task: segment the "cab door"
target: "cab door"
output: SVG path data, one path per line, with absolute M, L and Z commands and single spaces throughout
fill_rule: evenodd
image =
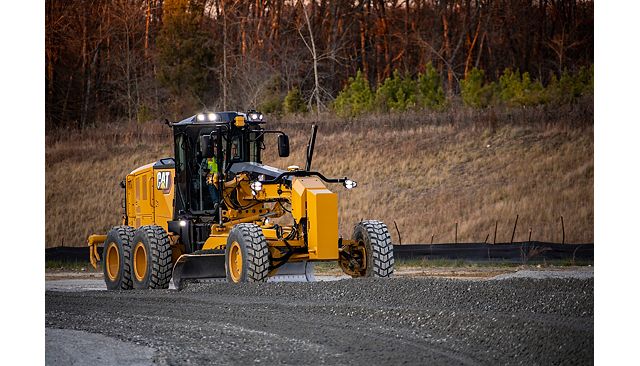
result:
M 134 179 L 135 193 L 135 210 L 136 216 L 135 223 L 135 227 L 154 224 L 153 183 L 152 168 L 135 175 Z

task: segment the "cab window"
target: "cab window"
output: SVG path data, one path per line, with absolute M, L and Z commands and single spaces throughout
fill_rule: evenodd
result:
M 249 135 L 249 161 L 254 162 L 261 163 L 260 154 L 262 147 L 262 142 L 263 137 L 257 132 L 251 132 Z
M 233 160 L 242 160 L 242 147 L 241 143 L 242 141 L 239 136 L 234 136 L 231 140 L 230 158 Z

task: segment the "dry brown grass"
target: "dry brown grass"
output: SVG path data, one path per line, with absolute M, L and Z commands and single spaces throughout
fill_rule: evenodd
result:
M 510 241 L 515 216 L 519 217 L 515 241 L 527 241 L 529 226 L 533 229 L 532 240 L 561 241 L 562 235 L 559 217 L 564 216 L 567 242 L 593 242 L 593 143 L 592 110 L 589 103 L 551 110 L 544 108 L 509 111 L 462 111 L 425 115 L 376 116 L 353 121 L 324 121 L 320 123 L 313 168 L 329 176 L 348 176 L 358 181 L 358 187 L 350 192 L 338 185 L 333 187 L 340 197 L 340 233 L 350 238 L 353 225 L 360 219 L 380 219 L 388 224 L 395 243 L 397 239 L 393 221 L 397 222 L 404 243 L 429 243 L 433 234 L 435 242 L 453 242 L 455 222 L 459 223 L 458 242 L 482 242 L 489 233 L 491 242 L 496 219 L 498 223 L 498 241 Z M 46 246 L 83 246 L 89 234 L 103 232 L 120 221 L 122 192 L 117 183 L 136 167 L 173 154 L 169 129 L 161 124 L 133 125 L 114 125 L 107 128 L 60 132 L 46 136 Z M 271 123 L 271 128 L 280 128 L 290 133 L 291 157 L 284 159 L 276 159 L 275 136 L 265 155 L 265 163 L 281 167 L 293 164 L 304 166 L 304 154 L 311 123 L 289 120 Z

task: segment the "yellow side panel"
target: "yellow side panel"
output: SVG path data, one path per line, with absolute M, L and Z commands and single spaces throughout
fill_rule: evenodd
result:
M 291 204 L 291 210 L 293 218 L 297 221 L 302 217 L 305 216 L 305 188 L 303 183 L 299 179 L 295 179 L 292 185 Z
M 141 221 L 140 226 L 151 225 L 155 223 L 154 217 L 154 213 L 153 180 L 153 169 L 143 171 L 145 172 L 140 176 L 141 182 L 141 198 L 138 202 L 141 209 Z
M 306 206 L 305 208 L 306 199 L 305 194 L 308 189 L 326 189 L 326 187 L 320 179 L 315 177 L 307 177 L 294 179 L 292 186 L 291 201 L 291 207 L 292 215 L 298 222 L 301 217 L 306 216 Z
M 314 260 L 338 260 L 338 205 L 337 194 L 326 189 L 307 189 L 306 194 L 307 203 L 308 235 L 309 259 Z
M 126 212 L 128 220 L 128 226 L 135 226 L 136 216 L 136 210 L 135 212 L 136 207 L 135 184 L 135 178 L 131 175 L 126 176 L 126 192 L 125 190 L 126 198 Z
M 153 182 L 153 203 L 154 207 L 155 223 L 168 231 L 168 221 L 172 220 L 173 216 L 174 192 L 174 179 L 175 173 L 174 169 L 156 169 L 152 178 Z
M 126 177 L 126 182 L 127 206 L 128 224 L 136 228 L 141 226 L 154 224 L 154 214 L 155 206 L 154 201 L 153 170 L 152 165 L 150 165 L 139 168 Z
M 204 244 L 202 249 L 205 250 L 218 249 L 223 246 L 227 244 L 228 233 L 223 233 L 221 234 L 213 235 L 208 238 L 207 239 Z

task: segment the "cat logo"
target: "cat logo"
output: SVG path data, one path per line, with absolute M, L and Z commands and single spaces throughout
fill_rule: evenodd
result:
M 171 181 L 170 177 L 171 177 L 170 171 L 159 171 L 157 174 L 157 188 L 158 190 L 162 190 L 165 194 L 170 192 L 171 185 Z

